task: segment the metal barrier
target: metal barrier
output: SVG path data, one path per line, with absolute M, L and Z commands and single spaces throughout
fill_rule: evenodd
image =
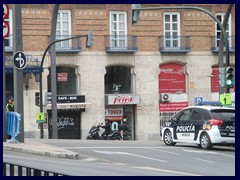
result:
M 20 125 L 21 115 L 19 113 L 15 112 L 13 112 L 7 111 L 6 113 L 7 129 L 6 127 L 7 132 L 8 133 L 6 134 L 11 136 L 11 139 L 6 141 L 8 142 L 7 143 L 11 142 L 20 143 L 15 139 L 16 137 L 20 132 Z
M 3 162 L 3 176 L 69 176 L 67 175 L 66 175 L 54 172 L 43 170 L 38 169 L 15 164 Z

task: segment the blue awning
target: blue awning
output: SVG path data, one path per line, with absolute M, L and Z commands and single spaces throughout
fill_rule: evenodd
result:
M 23 73 L 41 73 L 41 70 L 40 69 L 42 68 L 38 67 L 27 67 L 23 69 Z M 13 68 L 11 67 L 5 67 L 5 72 L 8 73 L 13 73 Z

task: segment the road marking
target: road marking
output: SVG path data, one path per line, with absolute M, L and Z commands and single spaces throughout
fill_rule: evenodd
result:
M 123 146 L 119 147 L 120 146 L 108 146 L 110 147 L 106 146 L 105 147 L 99 146 L 94 146 L 78 147 L 67 147 L 61 146 L 61 148 L 68 149 L 94 149 L 92 148 L 97 149 L 140 149 L 149 148 L 148 146 L 131 147 L 127 146 Z M 173 148 L 177 149 L 179 147 L 171 147 L 165 146 L 163 147 L 152 147 L 150 148 L 160 149 L 166 149 Z
M 214 152 L 205 150 L 201 151 L 191 150 L 183 149 L 183 151 L 197 153 L 208 154 L 212 154 L 224 156 L 234 158 L 236 157 L 233 155 L 229 155 L 217 152 Z
M 203 176 L 201 175 L 191 173 L 183 172 L 176 171 L 164 169 L 155 168 L 151 167 L 146 167 L 134 166 L 130 166 L 130 167 L 138 169 L 150 170 L 154 171 L 163 172 L 176 174 L 180 175 L 191 176 Z
M 194 159 L 205 162 L 214 164 L 215 162 L 202 159 L 198 158 L 194 158 Z
M 176 155 L 181 155 L 181 154 L 167 151 L 163 150 L 161 150 L 154 148 L 146 148 L 148 149 L 157 151 L 166 153 Z
M 126 155 L 135 156 L 141 158 L 147 159 L 155 161 L 163 162 L 167 162 L 168 161 L 158 159 L 145 156 L 143 156 L 135 154 L 124 152 L 120 152 L 106 151 L 93 150 L 93 151 L 98 153 L 109 154 L 114 155 L 112 154 Z

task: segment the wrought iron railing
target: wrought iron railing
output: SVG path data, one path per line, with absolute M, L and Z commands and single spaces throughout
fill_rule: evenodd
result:
M 159 40 L 159 44 L 160 52 L 189 52 L 191 51 L 190 46 L 190 36 L 160 36 Z
M 137 52 L 137 36 L 133 35 L 134 36 L 128 35 L 109 35 L 107 36 L 105 36 L 105 51 L 108 53 L 132 53 Z
M 65 53 L 67 52 L 72 53 L 76 53 L 81 52 L 81 43 L 80 38 L 75 38 L 77 39 L 72 39 L 56 43 L 55 48 L 56 48 L 56 52 L 59 53 Z M 64 39 L 74 37 L 73 35 L 57 35 L 56 38 L 56 40 Z M 49 38 L 49 43 L 50 41 L 50 36 Z
M 25 166 L 18 164 L 13 163 L 3 162 L 3 176 L 69 176 L 58 172 L 53 172 L 45 170 L 43 170 L 35 168 L 29 166 Z
M 215 53 L 218 53 L 219 50 L 220 38 L 219 36 L 212 36 L 211 39 L 211 51 Z M 235 52 L 235 36 L 229 36 L 228 38 L 229 48 L 229 52 Z M 225 47 L 224 50 L 225 52 Z

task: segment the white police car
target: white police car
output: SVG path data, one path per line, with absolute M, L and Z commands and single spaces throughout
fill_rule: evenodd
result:
M 166 145 L 170 145 L 170 146 L 174 145 L 179 142 L 188 143 L 194 143 L 200 145 L 204 149 L 211 149 L 213 145 L 235 145 L 235 109 L 231 108 L 218 107 L 214 106 L 192 106 L 181 110 L 174 116 L 170 120 L 166 122 L 163 128 L 161 133 L 162 135 L 162 139 Z

